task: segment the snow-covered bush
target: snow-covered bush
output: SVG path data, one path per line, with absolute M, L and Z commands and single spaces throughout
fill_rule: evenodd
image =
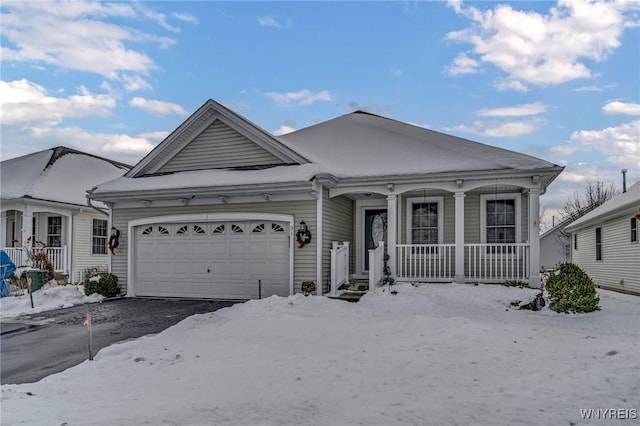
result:
M 549 295 L 550 309 L 562 313 L 585 313 L 600 310 L 598 297 L 593 280 L 576 264 L 569 262 L 559 263 L 555 272 L 550 274 L 546 282 L 546 289 Z
M 118 283 L 118 277 L 110 273 L 101 273 L 84 281 L 84 291 L 86 296 L 97 293 L 106 297 L 113 297 L 120 296 L 121 292 Z

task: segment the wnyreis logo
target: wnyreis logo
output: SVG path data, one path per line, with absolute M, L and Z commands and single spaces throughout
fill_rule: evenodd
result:
M 638 419 L 638 412 L 636 408 L 628 409 L 613 409 L 615 408 L 597 409 L 590 408 L 588 409 L 580 409 L 581 418 L 584 420 L 610 420 L 614 419 L 623 420 L 633 420 Z

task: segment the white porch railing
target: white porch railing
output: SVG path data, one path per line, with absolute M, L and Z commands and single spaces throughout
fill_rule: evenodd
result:
M 60 273 L 67 274 L 67 246 L 56 247 L 34 248 L 30 249 L 22 247 L 5 247 L 0 249 L 5 251 L 12 261 L 17 267 L 24 266 L 31 266 L 31 262 L 28 253 L 28 251 L 34 252 L 33 253 L 44 250 L 47 254 L 48 259 L 51 261 L 54 271 Z
M 397 278 L 401 280 L 430 281 L 448 281 L 454 278 L 455 244 L 397 244 Z
M 337 242 L 333 242 L 331 252 L 331 295 L 337 296 L 338 292 L 338 288 L 344 284 L 349 284 L 349 242 L 343 242 L 341 245 Z
M 466 270 L 467 268 L 466 278 L 471 280 L 486 281 L 527 280 L 529 276 L 530 246 L 526 243 L 517 243 L 515 244 L 465 244 Z
M 368 250 L 369 262 L 369 290 L 372 290 L 382 281 L 384 269 L 384 256 L 385 252 L 384 247 L 384 241 L 380 241 L 378 247 Z

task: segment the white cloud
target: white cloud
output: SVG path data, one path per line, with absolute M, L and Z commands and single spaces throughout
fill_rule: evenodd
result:
M 550 152 L 565 155 L 572 154 L 576 152 L 589 152 L 595 150 L 604 154 L 609 162 L 613 164 L 630 165 L 640 167 L 640 120 L 636 120 L 619 126 L 606 128 L 601 130 L 587 130 L 575 131 L 571 136 L 568 144 L 552 147 Z
M 640 104 L 634 103 L 625 103 L 617 101 L 612 101 L 603 106 L 602 111 L 606 114 L 615 114 L 636 115 L 640 115 Z
M 499 79 L 495 81 L 494 86 L 497 90 L 502 91 L 507 91 L 512 90 L 524 93 L 528 92 L 528 87 L 521 82 L 517 80 L 511 79 Z
M 525 104 L 509 107 L 486 109 L 481 109 L 476 113 L 480 116 L 487 117 L 505 117 L 522 116 L 537 115 L 546 112 L 547 108 L 546 105 L 540 102 L 534 102 L 536 103 Z
M 140 47 L 142 43 L 154 43 L 165 49 L 175 43 L 175 39 L 134 30 L 122 25 L 115 24 L 114 17 L 119 20 L 140 18 L 153 20 L 166 29 L 176 33 L 180 29 L 167 23 L 167 17 L 163 14 L 155 12 L 140 3 L 65 2 L 61 4 L 56 2 L 11 2 L 3 4 L 2 25 L 2 35 L 4 40 L 1 52 L 3 62 L 17 61 L 30 63 L 36 66 L 52 66 L 57 68 L 98 74 L 110 80 L 116 81 L 123 80 L 129 91 L 138 88 L 147 90 L 150 86 L 141 78 L 156 68 L 156 64 Z
M 282 26 L 273 16 L 266 15 L 268 16 L 258 17 L 258 22 L 260 26 L 279 28 L 283 27 Z
M 272 133 L 277 136 L 278 136 L 293 132 L 293 131 L 297 130 L 291 126 L 283 125 L 281 126 Z
M 472 52 L 481 62 L 496 66 L 508 75 L 510 80 L 537 85 L 557 84 L 581 78 L 588 78 L 593 76 L 585 61 L 602 61 L 620 45 L 620 39 L 625 27 L 635 25 L 630 21 L 634 18 L 624 14 L 637 8 L 637 3 L 632 1 L 607 2 L 560 0 L 557 6 L 552 8 L 545 14 L 529 11 L 514 10 L 510 5 L 500 5 L 488 10 L 481 10 L 473 6 L 466 7 L 459 1 L 449 2 L 456 12 L 472 21 L 472 25 L 466 29 L 448 33 L 447 39 L 473 44 Z
M 464 53 L 460 53 L 453 61 L 452 65 L 445 67 L 446 71 L 451 75 L 469 74 L 473 74 L 478 72 L 480 64 L 474 59 L 469 57 Z
M 116 107 L 116 98 L 106 94 L 93 94 L 82 86 L 78 88 L 78 94 L 69 96 L 65 98 L 49 96 L 43 87 L 25 79 L 8 82 L 0 81 L 0 106 L 2 113 L 0 121 L 4 126 L 21 126 L 33 129 L 49 128 L 58 124 L 65 118 L 95 116 L 106 116 Z
M 173 15 L 175 18 L 181 21 L 195 24 L 199 23 L 199 22 L 198 18 L 190 14 L 186 13 L 182 13 L 174 12 Z
M 391 68 L 390 71 L 393 76 L 396 77 L 402 76 L 404 73 L 404 69 L 400 68 Z
M 167 136 L 169 136 L 170 132 L 166 131 L 155 131 L 157 132 L 152 132 L 142 133 L 137 136 L 140 138 L 142 138 L 156 141 L 160 141 L 164 140 Z
M 132 136 L 120 134 L 90 133 L 75 127 L 57 128 L 40 131 L 35 131 L 34 136 L 38 138 L 45 138 L 60 141 L 60 144 L 130 164 L 134 164 L 154 148 L 155 144 L 150 139 L 142 135 Z
M 332 97 L 328 91 L 312 92 L 307 89 L 305 89 L 300 91 L 283 93 L 271 92 L 265 93 L 265 96 L 269 97 L 282 106 L 290 106 L 291 104 L 302 105 L 309 105 L 318 101 L 331 101 Z
M 453 127 L 450 129 L 490 137 L 516 137 L 531 133 L 537 128 L 537 123 L 530 121 L 511 121 L 499 123 L 487 122 L 480 120 L 476 120 L 472 126 L 462 125 Z
M 187 111 L 179 105 L 173 103 L 156 100 L 142 98 L 140 97 L 134 97 L 128 102 L 133 107 L 157 114 L 164 115 L 174 114 L 177 115 L 186 115 Z
M 137 91 L 142 90 L 151 90 L 152 86 L 145 80 L 139 75 L 122 74 L 120 79 L 123 83 L 125 90 L 129 92 Z

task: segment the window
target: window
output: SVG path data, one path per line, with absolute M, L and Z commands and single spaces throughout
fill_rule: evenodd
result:
M 168 229 L 163 226 L 159 226 L 158 229 L 158 233 L 161 235 L 169 235 L 170 233 Z
M 508 243 L 516 243 L 515 210 L 515 200 L 511 199 L 495 200 L 487 201 L 486 208 L 486 243 L 493 243 L 501 244 Z
M 196 234 L 206 234 L 206 233 L 205 229 L 198 225 L 194 225 L 193 228 L 193 232 Z
M 438 204 L 434 202 L 435 203 L 412 203 L 412 210 L 411 243 L 414 244 L 438 244 Z
M 107 220 L 97 219 L 93 219 L 92 230 L 92 254 L 97 255 L 107 254 L 107 242 L 108 238 L 107 235 L 108 224 Z
M 180 235 L 185 234 L 187 234 L 188 230 L 188 226 L 186 224 L 178 229 L 176 233 Z
M 284 228 L 280 225 L 276 223 L 273 223 L 271 224 L 272 232 L 276 233 L 280 233 L 285 232 Z
M 62 247 L 62 216 L 49 216 L 47 219 L 47 246 L 52 247 Z
M 36 245 L 36 229 L 37 231 L 36 217 L 33 217 L 32 220 L 32 224 L 31 243 L 31 247 L 35 247 Z
M 265 225 L 264 223 L 260 223 L 262 224 L 255 225 L 252 231 L 252 233 L 264 233 L 265 231 Z
M 407 223 L 406 238 L 407 243 L 412 244 L 441 244 L 443 241 L 443 228 L 444 214 L 442 209 L 443 203 L 443 197 L 412 197 L 407 198 L 406 211 L 406 219 Z
M 152 234 L 153 230 L 153 229 L 151 226 L 146 228 L 142 231 L 142 235 L 148 235 Z
M 501 193 L 497 194 L 487 194 L 481 195 L 481 242 L 489 244 L 510 244 L 519 243 L 521 238 L 521 195 L 518 193 Z
M 573 235 L 574 243 L 574 250 L 578 250 L 578 237 L 577 233 Z
M 595 229 L 595 236 L 596 260 L 602 260 L 602 230 L 600 227 Z
M 635 217 L 630 219 L 630 241 L 633 242 L 638 242 L 638 235 L 637 230 L 638 226 L 637 225 L 638 221 Z
M 223 224 L 219 225 L 213 230 L 214 235 L 215 234 L 224 233 L 225 231 L 225 225 Z

